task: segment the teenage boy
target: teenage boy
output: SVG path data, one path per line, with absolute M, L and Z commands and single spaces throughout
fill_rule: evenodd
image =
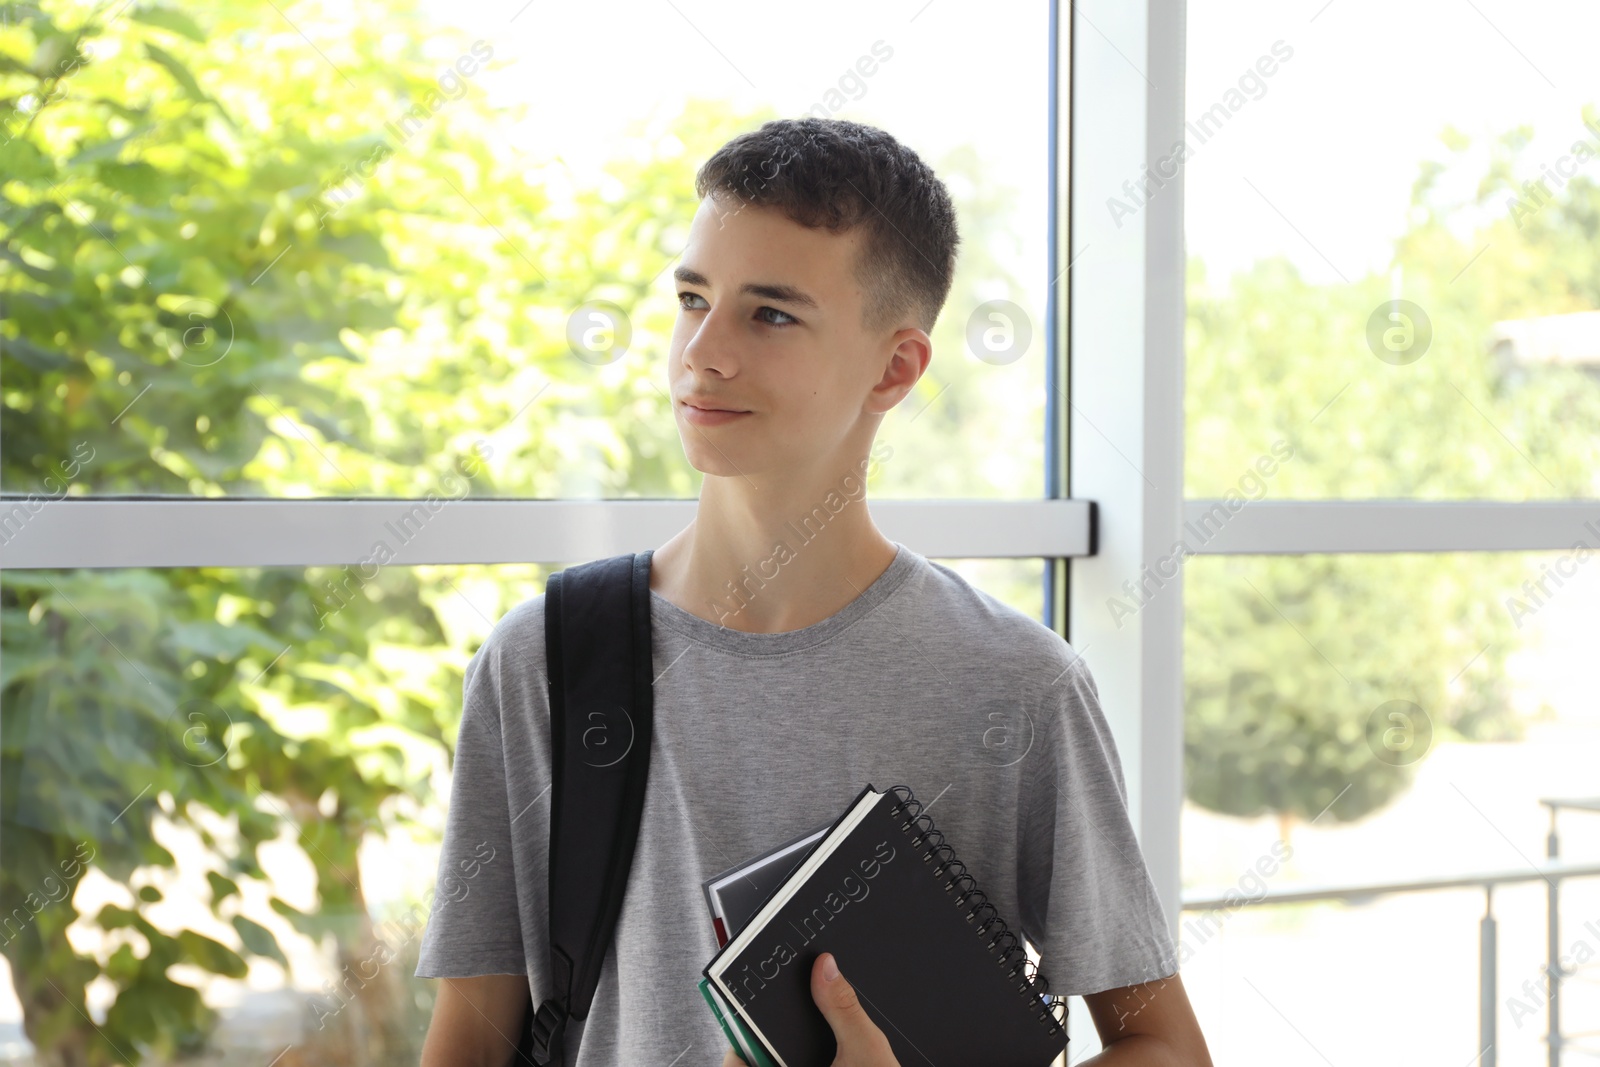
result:
M 704 475 L 695 521 L 651 554 L 654 725 L 642 824 L 622 910 L 588 1019 L 567 1024 L 582 1037 L 577 1066 L 738 1063 L 696 986 L 717 946 L 699 888 L 704 878 L 836 816 L 864 784 L 907 784 L 927 805 L 997 910 L 1035 945 L 1053 993 L 1082 994 L 1106 1049 L 1091 1064 L 1211 1065 L 1179 976 L 1174 944 L 1131 826 L 1118 756 L 1089 671 L 1061 636 L 877 530 L 862 494 L 880 421 L 911 392 L 931 360 L 930 332 L 950 290 L 959 235 L 946 187 L 917 155 L 881 130 L 837 119 L 775 120 L 729 141 L 697 173 L 698 208 L 676 276 L 680 310 L 666 366 L 671 400 L 688 460 Z M 511 1063 L 526 1003 L 551 996 L 547 923 L 548 723 L 542 594 L 508 611 L 469 663 L 440 874 L 467 891 L 436 896 L 416 974 L 443 979 L 423 1055 L 424 1066 Z M 882 1067 L 896 1063 L 883 1036 L 825 954 L 813 964 L 812 995 L 839 1040 L 839 1065 Z

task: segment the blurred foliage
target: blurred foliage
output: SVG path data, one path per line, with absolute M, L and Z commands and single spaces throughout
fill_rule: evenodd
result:
M 1284 260 L 1262 261 L 1221 287 L 1211 285 L 1200 262 L 1189 265 L 1187 480 L 1189 496 L 1220 497 L 1229 491 L 1268 498 L 1592 498 L 1600 494 L 1600 381 L 1576 367 L 1511 367 L 1493 350 L 1493 326 L 1497 321 L 1600 309 L 1600 185 L 1580 174 L 1530 218 L 1515 220 L 1507 205 L 1520 191 L 1512 176 L 1529 131 L 1516 129 L 1492 146 L 1491 164 L 1468 203 L 1445 202 L 1438 179 L 1461 160 L 1427 161 L 1414 185 L 1410 227 L 1396 243 L 1392 272 L 1343 285 L 1312 285 Z M 1373 714 L 1389 700 L 1410 701 L 1426 715 L 1409 724 L 1415 746 L 1447 739 L 1504 740 L 1519 736 L 1520 722 L 1509 708 L 1505 664 L 1518 636 L 1504 599 L 1519 594 L 1525 562 L 1502 553 L 1417 556 L 1226 557 L 1190 562 L 1186 588 L 1186 778 L 1189 797 L 1203 807 L 1231 815 L 1312 819 L 1331 803 L 1330 821 L 1353 821 L 1383 807 L 1410 784 L 1421 749 L 1375 759 Z M 1432 342 L 1417 360 L 1399 366 L 1376 358 L 1365 337 L 1369 316 L 1393 296 L 1418 304 L 1432 321 Z M 1260 488 L 1246 476 L 1279 438 L 1295 451 Z M 1448 129 L 1444 140 L 1454 155 L 1467 152 L 1468 142 Z
M 541 193 L 487 154 L 488 111 L 469 94 L 447 102 L 451 120 L 426 122 L 384 172 L 328 211 L 389 123 L 439 87 L 440 70 L 470 46 L 420 29 L 415 12 L 396 9 L 381 27 L 364 20 L 332 30 L 297 8 L 299 24 L 338 44 L 326 62 L 264 1 L 192 14 L 153 5 L 6 5 L 0 16 L 0 278 L 4 485 L 44 496 L 138 490 L 207 497 L 242 490 L 306 496 L 332 471 L 345 492 L 459 496 L 492 483 L 519 453 L 536 470 L 560 466 L 536 438 L 496 454 L 481 430 L 505 421 L 526 398 L 494 392 L 495 407 L 462 410 L 468 369 L 498 360 L 494 374 L 541 359 L 571 380 L 574 365 L 524 315 L 511 351 L 484 338 L 480 306 L 548 287 L 510 242 L 482 225 L 479 207 L 509 220 L 537 218 Z M 428 798 L 430 755 L 447 752 L 467 648 L 429 569 L 174 570 L 6 574 L 0 590 L 4 643 L 0 893 L 4 946 L 29 1037 L 42 1064 L 102 1064 L 202 1049 L 216 1020 L 193 984 L 199 973 L 240 978 L 250 958 L 287 962 L 279 941 L 295 932 L 331 947 L 336 968 L 370 956 L 374 935 L 356 856 L 364 837 L 405 819 L 400 801 Z M 385 1062 L 415 1056 L 415 1038 L 392 1024 L 406 976 L 389 967 L 298 1062 Z M 257 849 L 286 830 L 316 873 L 316 906 L 304 912 L 273 896 L 268 914 L 245 916 L 239 882 L 265 878 Z M 211 853 L 209 912 L 151 920 L 163 903 L 150 878 L 177 865 L 162 825 L 194 830 Z M 79 915 L 73 894 L 90 869 L 128 888 L 125 903 Z M 115 991 L 104 1021 L 90 1023 L 89 984 Z M 9 500 L 7 540 L 25 530 L 28 512 Z M 403 388 L 405 421 L 380 401 Z

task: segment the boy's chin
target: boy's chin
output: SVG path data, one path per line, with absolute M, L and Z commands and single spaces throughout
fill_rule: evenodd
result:
M 687 456 L 692 467 L 703 475 L 710 477 L 730 477 L 737 478 L 742 475 L 748 477 L 750 473 L 749 466 L 741 460 L 733 460 L 729 456 L 717 453 L 709 448 L 687 450 Z
M 685 449 L 686 456 L 693 468 L 705 476 L 739 479 L 748 485 L 765 486 L 775 469 L 782 469 L 783 465 L 759 460 L 745 452 L 736 453 L 724 445 L 719 451 L 702 440 Z

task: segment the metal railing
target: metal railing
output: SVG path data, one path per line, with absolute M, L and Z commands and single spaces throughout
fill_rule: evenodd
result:
M 1564 1040 L 1560 1022 L 1560 987 L 1563 979 L 1574 973 L 1561 967 L 1559 949 L 1559 880 L 1550 884 L 1547 889 L 1547 912 L 1547 972 L 1550 983 L 1547 1006 L 1548 1030 L 1547 1034 L 1549 1067 L 1559 1067 Z M 1582 798 L 1548 798 L 1541 798 L 1540 803 L 1550 809 L 1550 828 L 1547 838 L 1547 858 L 1555 862 L 1559 856 L 1559 840 L 1557 832 L 1557 814 L 1561 808 L 1600 814 L 1600 797 Z
M 1550 981 L 1546 1003 L 1548 1067 L 1559 1067 L 1564 1040 L 1560 1026 L 1560 983 L 1575 972 L 1562 966 L 1559 942 L 1559 890 L 1563 879 L 1600 876 L 1600 861 L 1573 862 L 1560 860 L 1555 816 L 1560 809 L 1600 812 L 1600 798 L 1571 799 L 1545 798 L 1539 802 L 1551 809 L 1551 829 L 1547 839 L 1547 861 L 1543 866 L 1473 872 L 1419 879 L 1304 885 L 1264 890 L 1248 896 L 1236 887 L 1223 891 L 1197 891 L 1185 894 L 1180 909 L 1185 912 L 1230 912 L 1237 908 L 1339 900 L 1364 904 L 1380 896 L 1481 886 L 1485 894 L 1485 911 L 1480 923 L 1479 1037 L 1481 1067 L 1495 1067 L 1497 1036 L 1497 923 L 1493 913 L 1493 890 L 1498 886 L 1543 880 L 1547 885 L 1547 960 L 1545 971 Z

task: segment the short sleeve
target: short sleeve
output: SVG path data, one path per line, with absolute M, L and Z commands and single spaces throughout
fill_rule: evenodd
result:
M 1040 952 L 1039 971 L 1048 979 L 1051 993 L 1081 995 L 1156 980 L 1178 972 L 1174 941 L 1131 824 L 1120 761 L 1089 670 L 1077 652 L 1063 642 L 1062 673 L 1051 687 L 1054 697 L 1046 700 L 1040 759 L 1026 761 L 1019 825 L 1018 860 L 1019 918 L 1025 935 Z
M 429 918 L 421 944 L 416 976 L 433 978 L 527 973 L 520 922 L 501 720 L 500 664 L 501 644 L 493 632 L 469 662 L 463 681 L 463 712 L 454 760 L 449 806 Z

